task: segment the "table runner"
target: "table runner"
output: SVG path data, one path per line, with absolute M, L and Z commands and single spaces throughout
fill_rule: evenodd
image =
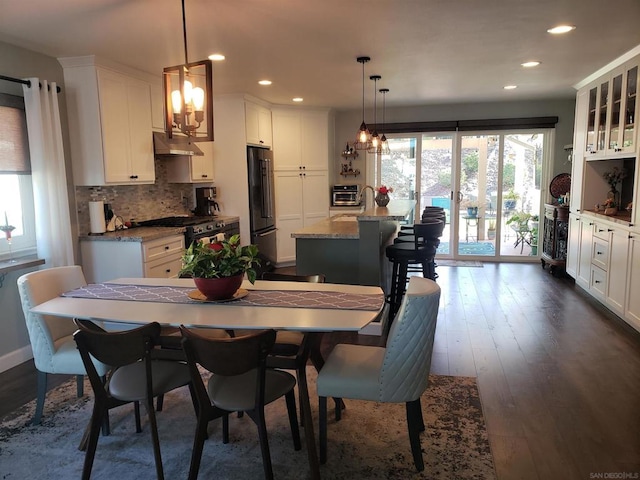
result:
M 355 294 L 332 291 L 265 290 L 248 290 L 248 295 L 240 299 L 224 302 L 210 302 L 217 305 L 252 306 L 263 306 L 297 308 L 308 308 L 376 311 L 382 308 L 384 300 L 383 294 Z M 89 285 L 61 294 L 66 297 L 168 303 L 204 303 L 190 298 L 188 294 L 195 289 L 190 287 L 150 286 L 108 283 Z

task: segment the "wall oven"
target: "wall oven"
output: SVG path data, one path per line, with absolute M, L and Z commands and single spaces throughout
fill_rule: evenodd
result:
M 359 206 L 361 202 L 359 198 L 359 185 L 349 185 L 341 184 L 339 185 L 334 185 L 332 188 L 332 206 Z

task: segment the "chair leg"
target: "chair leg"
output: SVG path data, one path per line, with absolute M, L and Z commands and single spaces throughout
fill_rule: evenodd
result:
M 88 440 L 86 447 L 85 459 L 83 465 L 82 480 L 90 480 L 91 472 L 96 450 L 101 425 L 103 421 L 103 415 L 105 410 L 94 404 L 92 415 L 90 421 Z
M 341 398 L 334 398 L 335 404 L 335 420 L 340 422 L 341 418 L 341 412 L 343 407 L 344 409 L 344 403 Z
M 223 444 L 228 444 L 229 442 L 229 415 L 227 414 L 222 417 L 223 429 L 222 428 L 223 438 Z
M 258 428 L 258 432 L 259 436 L 263 462 L 264 475 L 266 480 L 273 480 L 272 461 L 271 463 L 270 452 L 268 442 L 267 431 L 265 419 L 264 408 L 260 407 L 253 411 L 253 415 L 250 414 L 254 420 Z
M 40 425 L 43 412 L 45 398 L 47 390 L 47 373 L 39 371 L 37 373 L 37 395 L 36 410 L 32 422 L 33 425 Z
M 420 422 L 422 416 L 421 411 L 420 399 L 414 401 L 406 402 L 406 408 L 407 420 L 410 442 L 415 466 L 418 471 L 424 471 L 424 465 L 420 441 L 420 433 L 421 429 Z
M 140 433 L 142 432 L 140 415 L 140 405 L 138 401 L 134 401 L 134 412 L 136 429 L 136 433 Z
M 77 397 L 80 398 L 83 396 L 84 386 L 84 376 L 82 375 L 77 375 L 76 377 Z
M 204 418 L 198 419 L 191 458 L 188 480 L 197 480 L 201 459 L 203 450 L 204 442 L 207 437 L 207 431 L 208 421 Z
M 320 463 L 325 465 L 327 458 L 327 397 L 319 397 L 319 423 Z
M 164 480 L 163 468 L 160 449 L 159 438 L 155 413 L 153 401 L 153 397 L 146 400 L 147 415 L 148 414 L 151 432 L 157 476 L 158 480 Z
M 297 416 L 295 396 L 293 390 L 290 390 L 285 396 L 286 403 L 290 426 L 292 434 L 294 446 L 294 450 L 299 451 L 301 448 L 300 433 L 299 429 Z
M 163 407 L 164 394 L 161 394 L 157 396 L 156 405 L 156 409 L 158 412 L 162 411 Z

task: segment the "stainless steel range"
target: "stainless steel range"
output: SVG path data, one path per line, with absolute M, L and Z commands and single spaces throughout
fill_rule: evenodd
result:
M 224 233 L 227 238 L 235 234 L 240 234 L 238 217 L 210 216 L 173 216 L 139 222 L 140 226 L 184 227 L 185 227 L 185 246 L 189 246 L 195 240 L 209 241 L 219 233 Z

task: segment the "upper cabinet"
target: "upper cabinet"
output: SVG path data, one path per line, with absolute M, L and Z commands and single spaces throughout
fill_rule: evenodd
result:
M 94 56 L 60 59 L 64 72 L 70 132 L 72 163 L 75 184 L 89 186 L 125 184 L 154 184 L 155 177 L 152 130 L 151 84 L 118 71 L 94 64 Z
M 330 133 L 330 115 L 328 110 L 309 110 L 282 108 L 274 108 L 272 112 L 273 124 L 273 140 L 274 162 L 275 170 L 328 170 Z
M 271 111 L 266 107 L 247 101 L 245 103 L 245 122 L 247 144 L 266 147 L 272 146 L 272 120 Z
M 199 156 L 195 155 L 191 156 L 181 155 L 170 157 L 164 160 L 167 164 L 167 178 L 170 183 L 210 183 L 214 181 L 213 142 L 199 142 L 198 147 L 203 151 L 204 155 Z
M 583 149 L 587 156 L 587 160 L 599 158 L 625 156 L 636 153 L 637 147 L 637 132 L 635 119 L 638 113 L 638 104 L 637 97 L 639 76 L 638 69 L 640 58 L 637 57 L 619 67 L 580 90 L 588 99 L 588 113 L 586 117 L 586 137 Z

